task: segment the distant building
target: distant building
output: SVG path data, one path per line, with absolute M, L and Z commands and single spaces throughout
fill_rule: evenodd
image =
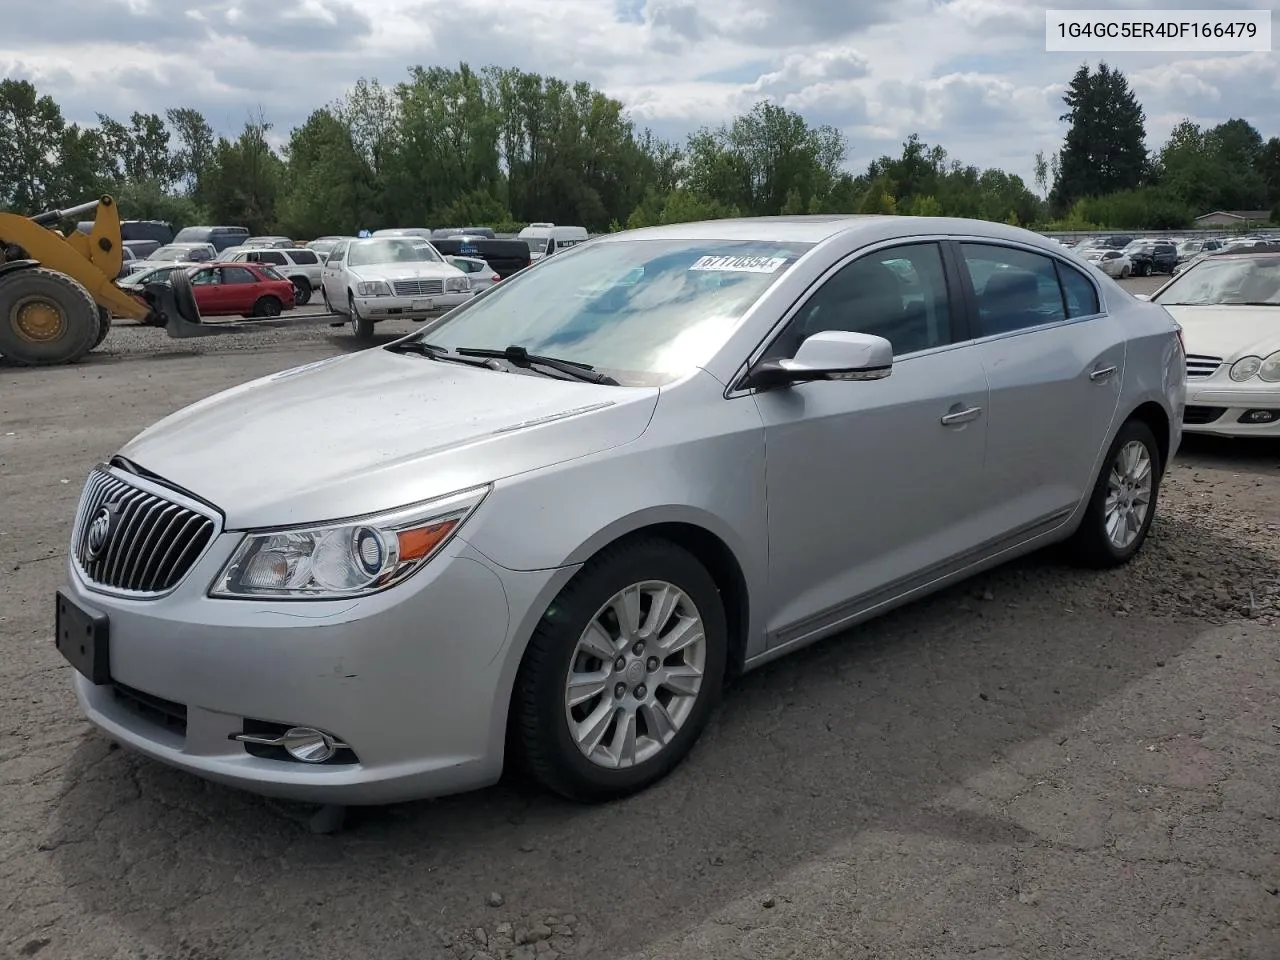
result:
M 1234 226 L 1242 226 L 1263 225 L 1270 222 L 1270 211 L 1264 210 L 1257 210 L 1253 211 L 1216 211 L 1199 216 L 1195 218 L 1195 223 L 1200 226 L 1213 226 L 1217 225 Z

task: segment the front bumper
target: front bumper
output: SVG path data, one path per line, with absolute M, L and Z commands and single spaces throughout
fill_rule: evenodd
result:
M 474 296 L 474 291 L 439 294 L 414 297 L 386 296 L 355 297 L 356 308 L 360 316 L 377 321 L 392 319 L 426 319 L 465 303 Z
M 88 719 L 116 740 L 164 763 L 220 783 L 266 795 L 320 803 L 380 804 L 441 795 L 487 786 L 501 776 L 507 704 L 519 649 L 513 647 L 516 629 L 558 572 L 515 573 L 498 566 L 457 538 L 419 573 L 391 591 L 358 600 L 293 602 L 209 599 L 205 593 L 240 537 L 225 532 L 172 594 L 152 601 L 109 596 L 90 588 L 72 563 L 66 593 L 79 604 L 108 616 L 111 684 L 98 686 L 75 672 L 75 693 Z M 320 728 L 350 746 L 349 762 L 318 764 L 256 756 L 231 737 L 246 730 L 246 720 Z
M 1280 437 L 1280 384 L 1251 386 L 1235 385 L 1231 387 L 1188 384 L 1184 422 L 1184 432 L 1239 437 Z M 1275 418 L 1268 422 L 1250 422 L 1241 420 L 1254 411 L 1267 411 Z

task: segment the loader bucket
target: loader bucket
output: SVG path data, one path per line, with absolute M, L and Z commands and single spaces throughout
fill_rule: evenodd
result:
M 162 319 L 169 337 L 177 339 L 208 336 L 231 331 L 224 327 L 206 325 L 202 322 L 189 277 L 182 270 L 174 270 L 165 282 L 146 284 L 144 296 L 157 323 Z

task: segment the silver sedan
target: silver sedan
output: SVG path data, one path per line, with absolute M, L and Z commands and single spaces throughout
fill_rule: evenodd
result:
M 122 744 L 205 778 L 263 793 L 337 804 L 379 803 L 481 788 L 517 758 L 550 790 L 588 802 L 617 797 L 654 784 L 686 756 L 708 722 L 726 679 L 1026 552 L 1063 541 L 1080 563 L 1111 568 L 1132 559 L 1150 530 L 1162 475 L 1180 442 L 1186 367 L 1178 329 L 1164 308 L 1137 300 L 1051 242 L 1016 227 L 964 220 L 880 217 L 802 217 L 701 222 L 618 233 L 548 259 L 392 344 L 322 361 L 230 389 L 159 421 L 90 473 L 74 522 L 66 587 L 57 596 L 57 637 L 86 717 Z

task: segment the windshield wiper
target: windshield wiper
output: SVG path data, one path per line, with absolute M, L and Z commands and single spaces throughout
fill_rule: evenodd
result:
M 584 363 L 528 353 L 524 347 L 513 345 L 503 349 L 461 347 L 456 349 L 456 354 L 467 357 L 483 357 L 505 360 L 515 366 L 525 369 L 531 369 L 536 365 L 548 368 L 575 380 L 602 385 L 619 386 L 618 381 L 604 374 L 598 372 L 590 365 Z
M 502 369 L 490 360 L 455 355 L 450 353 L 447 348 L 419 340 L 406 340 L 389 344 L 385 349 L 391 352 L 413 354 L 444 362 L 451 362 L 491 369 Z

